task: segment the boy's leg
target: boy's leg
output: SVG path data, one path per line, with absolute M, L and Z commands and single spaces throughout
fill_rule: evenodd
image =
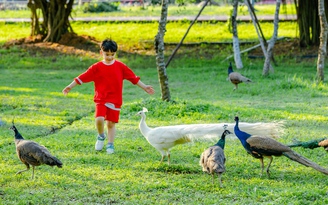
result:
M 107 122 L 108 138 L 108 143 L 112 143 L 113 145 L 115 136 L 116 131 L 115 124 L 117 123 L 110 121 L 105 121 Z
M 115 124 L 118 123 L 119 119 L 119 115 L 120 113 L 118 110 L 108 109 L 107 116 L 106 114 L 106 119 L 108 135 L 108 143 L 106 147 L 106 151 L 109 155 L 110 154 L 114 153 L 114 140 L 116 132 L 116 129 Z
M 105 139 L 104 128 L 104 122 L 107 108 L 103 105 L 99 104 L 96 104 L 95 121 L 96 128 L 98 133 L 97 140 L 95 146 L 95 150 L 99 151 L 103 149 Z
M 106 118 L 102 117 L 96 117 L 95 121 L 98 134 L 101 135 L 99 134 L 104 134 L 104 119 Z
M 116 129 L 115 127 L 115 123 L 111 121 L 107 121 L 108 138 L 108 143 L 106 147 L 106 151 L 109 155 L 110 154 L 114 153 L 114 141 Z
M 95 120 L 96 127 L 98 132 L 97 140 L 95 146 L 95 150 L 99 151 L 103 149 L 105 139 L 104 128 L 104 117 L 97 117 Z

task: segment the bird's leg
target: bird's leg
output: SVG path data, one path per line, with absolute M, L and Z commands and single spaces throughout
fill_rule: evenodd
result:
M 218 177 L 221 189 L 223 187 L 222 180 L 222 175 L 220 174 L 218 174 Z
M 161 165 L 164 160 L 165 156 L 166 155 L 162 155 L 162 157 L 160 163 Z
M 260 158 L 261 166 L 261 178 L 263 174 L 264 166 L 263 158 Z
M 29 170 L 30 168 L 29 164 L 26 164 L 26 167 L 28 167 L 24 170 L 22 170 L 17 172 L 16 175 Z
M 34 174 L 35 166 L 32 166 L 32 179 L 34 179 Z
M 170 153 L 168 153 L 167 157 L 168 155 L 168 165 L 170 165 Z
M 266 171 L 269 178 L 270 178 L 270 173 L 269 169 L 273 160 L 273 157 L 271 156 L 267 156 L 270 160 L 267 167 Z

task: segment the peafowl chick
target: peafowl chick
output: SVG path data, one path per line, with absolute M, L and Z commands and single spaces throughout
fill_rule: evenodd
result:
M 15 174 L 19 174 L 21 173 L 29 170 L 31 165 L 33 169 L 32 176 L 32 180 L 34 177 L 34 172 L 35 166 L 39 166 L 43 164 L 46 164 L 50 166 L 56 166 L 60 168 L 62 168 L 62 162 L 58 159 L 50 154 L 46 147 L 42 146 L 35 142 L 29 140 L 25 140 L 19 132 L 13 123 L 13 125 L 9 128 L 14 131 L 15 135 L 15 140 L 16 150 L 18 157 L 21 161 L 22 163 L 26 165 L 27 169 L 19 171 Z
M 201 155 L 200 160 L 200 162 L 199 162 L 202 167 L 203 172 L 206 172 L 212 175 L 212 182 L 214 185 L 214 174 L 216 173 L 218 174 L 218 178 L 220 185 L 221 188 L 222 186 L 222 178 L 221 180 L 222 175 L 225 171 L 225 162 L 226 160 L 224 152 L 225 140 L 226 135 L 232 134 L 229 130 L 225 130 L 222 134 L 222 135 L 219 141 L 214 145 L 205 150 Z
M 238 84 L 243 83 L 241 82 L 248 83 L 252 82 L 253 81 L 246 77 L 245 77 L 239 73 L 238 72 L 234 72 L 232 66 L 231 61 L 230 64 L 228 68 L 228 79 L 233 85 L 234 83 L 234 90 L 238 89 Z
M 235 116 L 235 121 L 236 123 L 234 128 L 234 132 L 247 152 L 247 153 L 260 160 L 261 164 L 261 176 L 263 173 L 264 167 L 263 158 L 266 157 L 270 160 L 266 169 L 268 177 L 270 177 L 270 173 L 269 169 L 271 164 L 273 160 L 273 156 L 281 156 L 283 155 L 290 159 L 308 167 L 311 167 L 324 174 L 328 175 L 328 170 L 327 170 L 306 158 L 293 151 L 291 148 L 267 136 L 261 136 L 251 135 L 247 133 L 240 130 L 238 125 L 239 121 L 239 117 Z

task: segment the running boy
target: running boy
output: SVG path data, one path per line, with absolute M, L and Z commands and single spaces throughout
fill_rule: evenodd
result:
M 133 84 L 137 85 L 149 94 L 154 94 L 154 90 L 152 86 L 144 84 L 140 79 L 140 77 L 136 76 L 130 68 L 123 63 L 115 59 L 115 55 L 118 48 L 116 42 L 110 39 L 105 39 L 100 46 L 100 53 L 104 59 L 92 65 L 83 73 L 77 77 L 67 86 L 62 91 L 65 96 L 77 85 L 80 85 L 84 83 L 93 82 L 95 94 L 94 96 L 95 108 L 95 122 L 98 133 L 95 149 L 98 151 L 102 150 L 104 146 L 104 141 L 106 137 L 104 131 L 104 121 L 106 121 L 107 127 L 108 143 L 106 147 L 107 154 L 113 154 L 114 152 L 115 124 L 119 122 L 119 118 L 122 101 L 123 80 L 128 80 Z

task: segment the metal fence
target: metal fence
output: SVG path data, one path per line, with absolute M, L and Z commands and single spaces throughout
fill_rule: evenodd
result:
M 28 9 L 27 6 L 28 1 L 26 0 L 0 0 L 0 10 L 24 10 Z

